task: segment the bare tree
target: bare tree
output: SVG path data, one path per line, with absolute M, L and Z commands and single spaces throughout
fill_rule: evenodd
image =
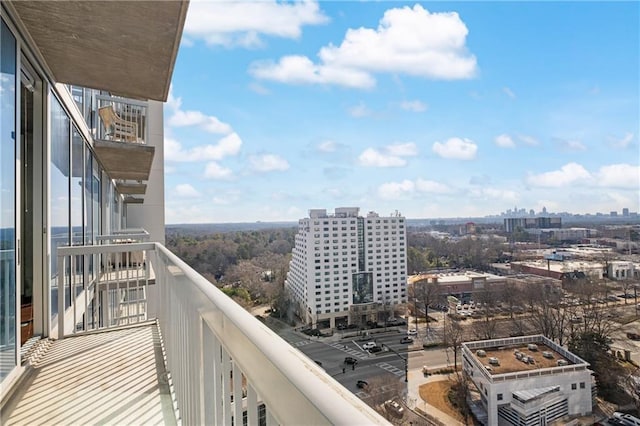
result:
M 496 337 L 497 329 L 497 321 L 495 317 L 495 309 L 497 308 L 498 300 L 498 292 L 492 286 L 487 286 L 481 291 L 474 293 L 474 299 L 481 304 L 482 310 L 482 317 L 474 322 L 471 327 L 471 329 L 476 338 L 481 340 L 492 339 Z
M 454 354 L 454 368 L 457 372 L 457 363 L 458 353 L 463 342 L 464 331 L 463 328 L 458 321 L 448 320 L 450 321 L 446 321 L 444 328 L 444 342 L 446 347 L 452 349 Z
M 414 283 L 414 297 L 421 302 L 424 307 L 426 326 L 429 330 L 429 318 L 428 314 L 430 305 L 436 303 L 440 298 L 440 290 L 436 280 L 425 278 Z

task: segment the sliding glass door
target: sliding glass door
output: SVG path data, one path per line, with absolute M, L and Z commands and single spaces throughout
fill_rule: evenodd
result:
M 6 25 L 2 21 L 0 32 L 0 164 L 0 382 L 2 382 L 16 366 L 17 360 L 17 348 L 16 333 L 17 327 L 16 304 L 16 271 L 18 256 L 16 231 L 17 227 L 16 202 L 17 198 L 16 173 L 17 148 L 16 141 L 16 93 L 17 81 L 16 77 L 17 61 L 16 40 Z

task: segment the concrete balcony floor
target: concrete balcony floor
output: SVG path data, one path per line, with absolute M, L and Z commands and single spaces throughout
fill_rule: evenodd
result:
M 87 424 L 152 424 L 175 425 L 176 421 L 164 363 L 159 332 L 156 323 L 147 322 L 141 325 L 71 337 L 51 342 L 49 348 L 34 360 L 31 371 L 2 410 L 0 421 L 2 425 Z

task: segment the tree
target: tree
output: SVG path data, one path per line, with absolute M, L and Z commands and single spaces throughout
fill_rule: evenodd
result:
M 467 424 L 467 421 L 471 415 L 471 410 L 467 402 L 467 398 L 469 391 L 469 380 L 465 372 L 456 372 L 455 376 L 448 395 L 447 394 L 449 400 L 458 410 L 464 418 L 464 424 Z
M 428 314 L 430 305 L 436 303 L 440 298 L 440 289 L 438 283 L 432 279 L 426 278 L 418 281 L 413 284 L 414 288 L 414 297 L 424 306 L 425 318 L 427 330 L 429 330 L 429 318 Z M 418 314 L 416 311 L 416 318 Z
M 449 320 L 445 322 L 444 329 L 444 342 L 446 347 L 452 349 L 454 356 L 454 370 L 458 371 L 457 370 L 457 363 L 458 353 L 463 342 L 463 338 L 464 332 L 463 328 L 458 321 Z
M 474 294 L 475 301 L 481 303 L 483 316 L 473 323 L 471 327 L 475 337 L 481 340 L 492 339 L 496 337 L 497 329 L 497 321 L 494 315 L 494 311 L 497 306 L 498 298 L 498 291 L 491 286 L 487 286 L 483 290 L 479 291 Z

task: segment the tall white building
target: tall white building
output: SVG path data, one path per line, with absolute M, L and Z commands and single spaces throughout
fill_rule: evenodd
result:
M 322 328 L 335 327 L 341 324 L 360 324 L 369 321 L 383 321 L 395 305 L 406 302 L 406 268 L 406 233 L 405 218 L 399 214 L 383 217 L 374 212 L 369 212 L 366 217 L 359 216 L 359 208 L 355 207 L 335 208 L 334 214 L 327 213 L 326 209 L 313 209 L 309 211 L 309 217 L 300 219 L 288 275 L 285 284 L 297 305 L 300 317 L 315 327 Z

